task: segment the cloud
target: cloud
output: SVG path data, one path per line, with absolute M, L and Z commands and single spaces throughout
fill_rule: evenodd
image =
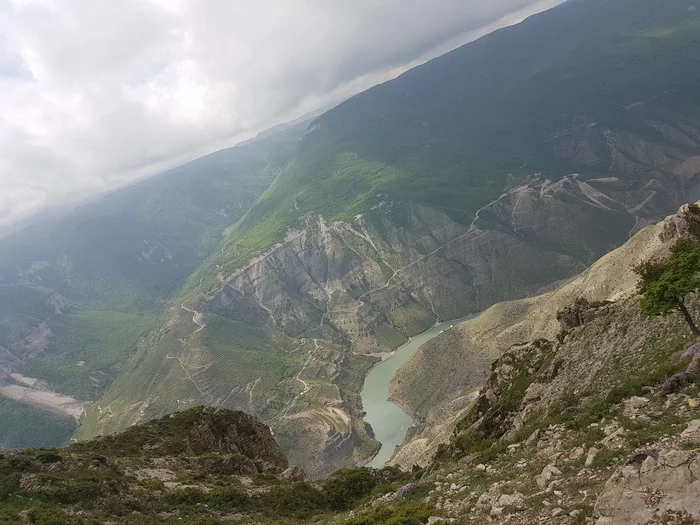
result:
M 391 78 L 408 67 L 531 12 L 553 6 L 560 0 L 355 0 L 349 3 L 318 0 L 17 0 L 0 1 L 0 229 L 45 206 L 66 203 L 117 186 L 152 171 L 226 145 L 262 129 Z

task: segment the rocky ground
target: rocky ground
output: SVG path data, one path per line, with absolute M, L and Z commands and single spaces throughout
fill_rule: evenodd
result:
M 536 423 L 500 440 L 478 444 L 475 439 L 469 445 L 477 451 L 460 458 L 461 453 L 446 454 L 410 489 L 424 493 L 422 502 L 435 506 L 434 522 L 448 522 L 460 524 L 487 523 L 526 525 L 546 523 L 612 525 L 699 524 L 700 517 L 700 387 L 693 385 L 678 393 L 665 394 L 659 386 L 646 386 L 644 395 L 628 397 L 615 404 L 603 404 L 574 419 L 552 416 Z M 400 490 L 376 499 L 371 506 L 391 505 L 402 499 Z

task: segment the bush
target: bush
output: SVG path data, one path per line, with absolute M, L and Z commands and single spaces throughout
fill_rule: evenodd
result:
M 240 511 L 250 509 L 252 505 L 252 502 L 249 496 L 243 491 L 233 488 L 214 490 L 207 495 L 207 501 L 214 507 L 218 509 L 223 509 L 229 511 Z
M 320 512 L 325 511 L 328 507 L 328 501 L 324 494 L 311 484 L 303 482 L 289 485 L 281 485 L 272 487 L 268 492 L 263 493 L 256 499 L 256 503 L 263 512 L 277 516 L 289 517 L 299 519 L 307 519 Z
M 86 522 L 73 516 L 69 516 L 60 509 L 47 507 L 32 508 L 28 513 L 29 522 L 32 524 L 41 525 L 76 525 L 85 523 Z
M 8 474 L 0 476 L 0 502 L 6 499 L 20 488 L 20 484 L 19 482 L 20 478 L 19 474 Z
M 166 500 L 169 504 L 176 505 L 194 505 L 205 502 L 207 499 L 207 495 L 201 490 L 196 488 L 188 487 L 189 488 L 179 489 L 172 492 L 166 496 Z
M 355 517 L 343 522 L 346 525 L 420 525 L 426 522 L 435 512 L 435 508 L 431 505 L 419 503 L 410 503 L 400 506 L 378 508 L 362 513 Z
M 337 511 L 348 510 L 357 502 L 370 494 L 377 484 L 376 478 L 370 470 L 365 468 L 357 469 L 343 469 L 335 473 L 326 483 L 324 488 L 327 496 L 330 508 Z

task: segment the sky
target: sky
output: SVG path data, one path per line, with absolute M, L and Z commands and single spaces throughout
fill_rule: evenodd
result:
M 268 127 L 291 119 L 395 77 L 407 69 L 500 27 L 512 24 L 531 14 L 556 5 L 558 0 L 0 0 L 0 233 L 26 217 L 45 208 L 69 204 L 245 139 Z

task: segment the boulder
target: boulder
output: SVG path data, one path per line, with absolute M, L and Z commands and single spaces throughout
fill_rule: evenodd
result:
M 535 477 L 536 484 L 541 490 L 545 490 L 552 479 L 557 476 L 560 476 L 562 473 L 559 469 L 552 465 L 547 465 L 543 470 L 541 474 Z
M 686 441 L 700 441 L 700 420 L 694 420 L 689 423 L 687 428 L 681 433 L 681 438 Z
M 287 469 L 280 474 L 280 478 L 285 481 L 298 482 L 306 480 L 306 474 L 303 469 L 296 466 L 292 466 Z
M 595 513 L 600 517 L 596 525 L 635 525 L 641 523 L 655 523 L 660 513 L 669 512 L 684 511 L 694 518 L 700 518 L 700 452 L 669 449 L 658 452 L 658 458 L 648 454 L 643 460 L 633 461 L 615 471 L 606 484 L 596 503 Z

